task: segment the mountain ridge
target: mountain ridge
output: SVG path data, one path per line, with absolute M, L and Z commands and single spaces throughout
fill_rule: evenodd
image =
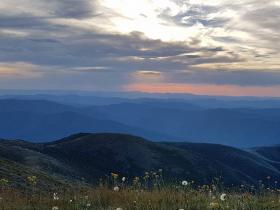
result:
M 119 133 L 125 133 L 143 137 L 155 141 L 171 141 L 205 143 L 218 143 L 242 148 L 277 144 L 280 133 L 280 109 L 226 108 L 222 108 L 206 109 L 202 107 L 176 100 L 172 101 L 166 100 L 135 100 L 129 102 L 109 105 L 89 106 L 71 106 L 49 101 L 40 100 L 36 101 L 31 100 L 5 99 L 0 101 L 0 136 L 9 139 L 24 139 L 36 142 L 44 142 L 81 132 L 96 133 L 104 132 Z
M 251 185 L 253 184 L 257 185 L 258 181 L 269 176 L 274 180 L 280 180 L 280 169 L 279 164 L 275 164 L 271 162 L 273 160 L 258 153 L 258 156 L 252 152 L 217 144 L 178 143 L 166 142 L 152 142 L 140 137 L 125 134 L 103 133 L 79 133 L 61 139 L 56 141 L 45 143 L 32 143 L 24 141 L 0 140 L 0 160 L 5 162 L 13 163 L 12 165 L 18 166 L 25 169 L 16 176 L 12 181 L 18 182 L 20 173 L 22 181 L 27 174 L 44 174 L 50 180 L 58 180 L 62 183 L 69 183 L 73 182 L 91 184 L 97 184 L 100 178 L 105 178 L 112 172 L 117 173 L 130 179 L 136 176 L 141 176 L 147 171 L 156 171 L 159 169 L 163 169 L 166 182 L 172 182 L 182 180 L 193 180 L 198 184 L 208 184 L 218 177 L 226 186 L 245 184 Z M 17 171 L 12 166 L 10 169 L 3 163 L 0 167 L 0 177 L 13 176 L 11 171 Z

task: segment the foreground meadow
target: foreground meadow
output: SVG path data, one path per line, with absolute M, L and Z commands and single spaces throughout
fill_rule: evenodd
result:
M 9 181 L 5 179 L 1 179 L 0 206 L 0 210 L 88 210 L 178 210 L 193 210 L 216 209 L 245 210 L 253 210 L 280 209 L 280 194 L 276 186 L 265 186 L 261 180 L 258 186 L 242 186 L 229 189 L 222 187 L 217 181 L 209 185 L 195 186 L 193 182 L 181 181 L 176 184 L 166 185 L 160 175 L 152 175 L 146 174 L 143 178 L 136 177 L 129 182 L 125 177 L 120 177 L 116 174 L 112 173 L 111 177 L 105 181 L 101 180 L 99 186 L 94 187 L 82 186 L 76 188 L 72 187 L 61 187 L 52 192 L 37 188 L 37 184 L 40 180 L 35 177 L 27 177 L 28 188 L 21 190 L 16 190 L 9 185 Z

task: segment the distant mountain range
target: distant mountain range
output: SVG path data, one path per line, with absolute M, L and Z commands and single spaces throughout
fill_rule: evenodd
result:
M 147 171 L 158 171 L 158 169 L 163 169 L 163 175 L 166 182 L 171 182 L 185 180 L 194 180 L 196 184 L 210 183 L 215 178 L 220 178 L 225 185 L 252 184 L 257 184 L 259 180 L 267 181 L 265 177 L 270 176 L 272 181 L 280 179 L 280 146 L 255 148 L 247 151 L 225 146 L 212 144 L 208 144 L 157 142 L 151 142 L 139 137 L 121 134 L 95 134 L 81 133 L 64 138 L 60 140 L 48 143 L 32 143 L 24 141 L 18 141 L 0 140 L 0 177 L 9 179 L 14 186 L 21 187 L 24 185 L 26 177 L 30 175 L 34 175 L 38 176 L 40 187 L 53 187 L 58 184 L 85 183 L 94 184 L 98 182 L 99 178 L 105 178 L 112 172 L 117 173 L 128 178 L 130 180 L 136 176 L 142 176 Z
M 78 93 L 71 91 L 45 91 L 41 92 L 35 91 L 20 91 L 22 90 L 6 91 L 0 90 L 0 99 L 11 99 L 34 100 L 44 100 L 53 101 L 58 103 L 72 105 L 76 106 L 95 105 L 106 105 L 124 103 L 130 103 L 137 102 L 135 103 L 148 102 L 169 102 L 190 103 L 202 107 L 206 109 L 219 108 L 261 108 L 263 109 L 280 108 L 280 98 L 258 97 L 241 97 L 219 96 L 204 96 L 188 94 L 152 94 L 135 92 L 127 93 L 121 93 L 93 92 L 95 93 L 87 92 L 78 92 Z
M 45 100 L 21 99 L 2 99 L 0 102 L 0 137 L 8 139 L 24 139 L 36 142 L 43 142 L 61 138 L 78 132 L 91 133 L 103 132 L 124 133 L 139 136 L 156 141 L 175 141 L 205 143 L 213 143 L 229 145 L 239 147 L 269 146 L 279 143 L 280 129 L 280 109 L 273 108 L 209 108 L 187 101 L 175 99 L 129 99 L 113 103 L 113 102 L 103 105 L 70 105 L 67 103 L 63 104 L 52 101 Z

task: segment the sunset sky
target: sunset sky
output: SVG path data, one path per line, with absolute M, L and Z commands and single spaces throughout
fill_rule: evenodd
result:
M 260 96 L 280 96 L 280 0 L 140 0 L 136 1 L 130 0 L 0 0 L 0 89 L 26 89 L 45 90 L 49 89 L 62 90 L 127 91 L 190 93 L 207 95 Z

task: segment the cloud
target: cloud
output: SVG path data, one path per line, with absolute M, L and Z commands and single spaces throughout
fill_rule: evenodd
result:
M 136 75 L 145 76 L 160 76 L 162 73 L 158 71 L 154 71 L 148 70 L 150 71 L 146 70 L 140 70 L 142 71 L 138 71 L 137 70 Z
M 132 84 L 124 86 L 124 90 L 129 91 L 145 92 L 152 93 L 189 93 L 201 95 L 206 95 L 225 96 L 223 95 L 232 96 L 263 96 L 280 97 L 280 86 L 267 87 L 257 86 L 246 86 L 246 87 L 234 85 L 217 85 L 209 84 L 211 85 L 203 84 L 172 83 L 161 83 L 155 84 L 139 83 L 137 84 Z
M 280 53 L 279 45 L 275 44 L 279 42 L 279 10 L 280 6 L 277 1 L 269 0 L 265 3 L 257 0 L 232 1 L 226 0 L 205 1 L 163 0 L 160 4 L 155 0 L 141 1 L 121 0 L 117 1 L 113 0 L 53 0 L 49 1 L 41 0 L 1 0 L 0 5 L 0 51 L 0 60 L 2 64 L 2 75 L 9 73 L 9 78 L 13 77 L 19 80 L 19 75 L 27 75 L 34 88 L 41 85 L 48 88 L 48 82 L 57 80 L 57 88 L 62 87 L 90 89 L 119 89 L 124 85 L 135 82 L 135 78 L 152 78 L 148 79 L 151 84 L 160 82 L 173 83 L 203 84 L 253 86 L 274 86 L 280 84 Z M 29 63 L 30 71 L 26 66 L 22 71 L 16 70 L 20 65 L 25 66 Z M 23 86 L 27 87 L 27 83 L 21 82 Z M 72 82 L 74 76 L 76 83 Z
M 32 79 L 37 78 L 42 76 L 41 72 L 37 71 L 38 66 L 31 64 L 27 63 L 23 63 L 19 62 L 20 63 L 0 63 L 0 79 L 16 78 L 25 79 Z
M 265 87 L 272 86 L 276 86 L 280 84 L 280 72 L 278 71 L 256 70 L 252 70 L 248 71 L 244 70 L 233 71 L 229 70 L 214 70 L 210 71 L 202 69 L 195 69 L 197 70 L 181 71 L 177 71 L 165 76 L 169 79 L 165 82 L 174 83 L 200 84 L 228 85 L 249 86 L 261 86 Z

